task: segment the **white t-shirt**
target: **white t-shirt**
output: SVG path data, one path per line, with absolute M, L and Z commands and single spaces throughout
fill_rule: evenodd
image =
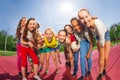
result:
M 105 42 L 105 33 L 107 30 L 107 28 L 104 23 L 100 20 L 99 19 L 95 19 L 94 23 L 96 27 L 95 30 L 95 34 L 99 37 L 100 45 L 100 46 L 104 46 Z

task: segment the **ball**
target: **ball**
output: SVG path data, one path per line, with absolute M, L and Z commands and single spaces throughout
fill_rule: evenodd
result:
M 76 41 L 74 41 L 71 43 L 71 47 L 74 51 L 74 49 L 78 50 L 80 47 L 80 43 L 78 41 L 78 45 Z

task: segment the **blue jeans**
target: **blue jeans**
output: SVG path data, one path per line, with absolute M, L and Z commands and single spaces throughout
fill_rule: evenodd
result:
M 108 41 L 110 41 L 110 36 L 109 31 L 107 31 L 106 30 L 105 35 L 104 39 L 105 37 L 105 42 Z M 98 41 L 99 40 L 99 36 L 96 36 L 96 40 Z
M 79 51 L 73 53 L 74 59 L 74 73 L 76 73 L 78 69 L 78 63 Z
M 90 71 L 91 70 L 91 66 L 92 66 L 92 57 L 90 56 L 90 58 L 87 60 L 87 68 L 86 68 L 86 55 L 88 51 L 90 46 L 90 43 L 87 40 L 83 40 L 80 42 L 80 66 L 81 66 L 81 72 L 82 72 L 82 76 L 85 76 L 86 73 L 86 70 Z M 91 55 L 92 55 L 92 54 Z M 88 69 L 87 69 L 88 68 Z

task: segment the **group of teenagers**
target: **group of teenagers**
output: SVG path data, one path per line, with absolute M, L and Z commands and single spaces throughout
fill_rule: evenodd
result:
M 34 74 L 34 78 L 38 80 L 42 80 L 39 75 L 39 70 L 40 72 L 43 68 L 44 64 L 44 59 L 46 62 L 44 69 L 45 67 L 45 72 L 46 74 L 49 73 L 49 60 L 51 54 L 53 61 L 56 68 L 55 72 L 58 74 L 60 70 L 58 64 L 59 62 L 61 65 L 62 61 L 60 57 L 60 50 L 61 46 L 63 47 L 66 61 L 65 65 L 70 67 L 70 73 L 72 76 L 76 76 L 77 75 L 78 67 L 78 63 L 80 59 L 80 63 L 81 75 L 79 79 L 80 80 L 84 80 L 86 77 L 91 75 L 92 59 L 93 38 L 93 36 L 96 36 L 96 41 L 99 54 L 99 60 L 98 58 L 99 66 L 99 74 L 96 79 L 97 80 L 101 80 L 104 75 L 106 75 L 106 72 L 109 54 L 110 48 L 110 39 L 109 32 L 107 29 L 107 28 L 101 20 L 96 17 L 91 16 L 91 15 L 87 9 L 80 9 L 78 12 L 78 17 L 74 17 L 70 20 L 70 24 L 66 24 L 64 27 L 64 29 L 59 30 L 57 36 L 55 33 L 53 29 L 51 28 L 49 28 L 45 29 L 44 34 L 44 35 L 40 33 L 39 29 L 40 27 L 39 23 L 36 22 L 35 18 L 31 18 L 27 20 L 27 19 L 28 18 L 24 17 L 20 20 L 18 25 L 17 27 L 16 36 L 18 41 L 17 46 L 17 64 L 19 75 L 21 75 L 23 80 L 27 80 L 27 71 L 28 57 L 31 65 L 31 70 Z M 79 56 L 80 54 L 80 58 Z

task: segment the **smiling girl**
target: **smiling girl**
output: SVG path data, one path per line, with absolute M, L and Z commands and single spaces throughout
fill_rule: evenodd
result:
M 34 50 L 35 45 L 35 41 L 36 27 L 36 22 L 35 18 L 31 18 L 27 21 L 26 26 L 26 27 L 21 37 L 21 49 L 22 63 L 22 71 L 21 69 L 22 73 L 23 80 L 27 80 L 25 72 L 25 68 L 27 65 L 27 58 L 28 54 L 29 54 L 33 61 L 34 65 L 33 64 L 34 68 L 34 78 L 38 80 L 41 80 L 37 73 L 38 73 L 38 59 Z

